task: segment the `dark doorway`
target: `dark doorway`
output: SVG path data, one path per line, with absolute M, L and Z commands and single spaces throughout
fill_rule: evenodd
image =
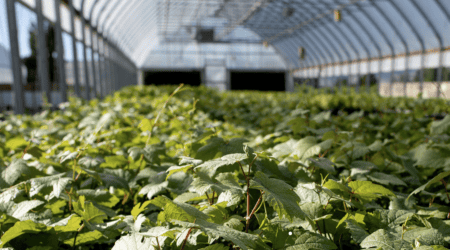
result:
M 199 86 L 201 83 L 201 71 L 187 71 L 183 72 L 175 71 L 150 71 L 145 73 L 145 85 L 151 85 L 149 84 L 158 85 L 178 85 L 182 83 L 193 86 Z
M 248 90 L 271 91 L 285 91 L 285 72 L 236 72 L 230 71 L 231 85 L 231 90 Z

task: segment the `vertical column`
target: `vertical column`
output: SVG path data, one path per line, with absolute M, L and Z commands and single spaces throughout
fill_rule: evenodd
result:
M 285 86 L 286 92 L 293 92 L 294 90 L 294 82 L 293 75 L 288 71 L 286 71 L 285 74 Z
M 137 72 L 138 76 L 138 80 L 137 85 L 139 86 L 143 86 L 144 84 L 144 73 L 142 69 L 138 69 Z
M 106 97 L 105 86 L 105 75 L 106 69 L 105 65 L 104 48 L 101 49 L 100 44 L 100 39 L 102 39 L 102 38 L 98 32 L 97 35 L 97 46 L 98 50 L 99 66 L 99 74 L 100 78 L 99 79 L 100 92 L 100 96 L 102 99 L 105 95 Z M 103 57 L 103 61 L 102 63 L 102 59 Z M 103 46 L 103 41 L 102 44 Z
M 90 27 L 90 31 L 91 49 L 92 66 L 93 82 L 94 96 L 92 97 L 96 98 L 97 96 L 97 87 L 96 70 L 95 61 L 94 44 L 94 34 L 93 36 L 94 31 L 91 25 Z M 98 50 L 99 49 L 97 45 L 97 52 Z M 98 33 L 97 35 L 97 40 L 98 38 Z
M 78 62 L 78 54 L 77 49 L 76 42 L 75 25 L 75 10 L 73 4 L 73 0 L 68 0 L 71 14 L 71 26 L 72 44 L 74 60 L 74 88 L 75 93 L 77 97 L 81 98 L 80 84 Z
M 49 80 L 48 60 L 49 60 L 48 56 L 48 52 L 46 42 L 46 34 L 44 28 L 44 19 L 42 11 L 42 0 L 36 0 L 36 9 L 38 30 L 37 41 L 38 44 L 37 59 L 38 76 L 40 88 L 43 95 L 45 94 L 48 102 L 50 104 L 52 103 L 51 96 L 51 90 Z
M 55 8 L 56 20 L 55 27 L 56 45 L 56 49 L 58 54 L 57 63 L 58 74 L 59 88 L 60 93 L 62 102 L 67 102 L 67 89 L 65 69 L 64 58 L 64 53 L 62 35 L 61 23 L 60 8 L 60 0 L 55 0 Z
M 420 66 L 419 75 L 420 86 L 419 84 L 419 94 L 420 92 L 423 96 L 423 91 L 424 75 L 424 59 L 425 57 L 423 49 L 421 52 Z
M 439 59 L 437 71 L 436 80 L 438 88 L 437 93 L 437 98 L 440 98 L 441 96 L 441 91 L 442 77 L 443 57 L 443 53 L 442 48 L 439 48 Z
M 90 87 L 89 70 L 87 60 L 87 56 L 86 49 L 87 51 L 86 41 L 85 22 L 85 20 L 83 16 L 80 16 L 81 20 L 82 26 L 81 24 L 82 34 L 83 54 L 84 63 L 83 61 L 84 66 L 85 86 L 85 94 L 86 100 L 90 100 L 90 91 L 91 91 Z
M 24 96 L 22 80 L 21 71 L 21 67 L 18 40 L 18 35 L 16 19 L 15 0 L 6 0 L 7 9 L 7 13 L 9 32 L 11 51 L 12 68 L 13 72 L 14 82 L 13 86 L 14 96 L 13 100 L 14 106 L 14 112 L 17 114 L 24 114 Z

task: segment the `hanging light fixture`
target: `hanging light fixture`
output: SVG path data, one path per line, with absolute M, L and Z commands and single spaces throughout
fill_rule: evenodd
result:
M 291 17 L 294 14 L 295 10 L 288 1 L 287 3 L 286 1 L 285 6 L 283 9 L 282 15 L 287 18 Z
M 300 59 L 303 60 L 305 59 L 305 48 L 303 47 L 299 47 L 298 50 L 298 54 Z
M 334 11 L 334 18 L 335 22 L 340 22 L 342 20 L 341 11 L 342 10 L 337 9 L 335 10 Z

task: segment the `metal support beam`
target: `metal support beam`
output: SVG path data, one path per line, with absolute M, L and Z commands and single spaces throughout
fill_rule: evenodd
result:
M 58 56 L 57 61 L 58 78 L 59 84 L 59 90 L 62 102 L 67 102 L 67 86 L 65 70 L 64 59 L 64 52 L 62 36 L 61 20 L 60 7 L 60 0 L 55 0 L 55 9 L 56 19 L 55 28 L 56 44 L 56 48 Z
M 95 1 L 90 10 L 89 16 L 89 20 L 90 24 L 89 26 L 91 45 L 91 50 L 92 66 L 93 82 L 94 96 L 92 97 L 96 98 L 98 96 L 97 91 L 97 81 L 96 74 L 97 76 L 97 71 L 95 63 L 94 41 L 94 29 L 92 26 L 93 11 L 97 4 L 98 4 L 98 0 L 95 0 Z M 99 39 L 98 35 L 97 34 L 97 39 Z M 98 51 L 98 47 L 97 45 L 97 49 Z M 101 94 L 101 89 L 100 92 Z
M 75 10 L 73 4 L 73 0 L 67 0 L 69 1 L 69 5 L 71 16 L 71 26 L 72 44 L 74 60 L 74 81 L 73 86 L 74 84 L 74 90 L 77 97 L 81 98 L 80 81 L 79 77 L 78 58 L 78 53 L 76 44 L 75 23 Z
M 260 1 L 256 1 L 253 5 L 247 12 L 246 14 L 241 17 L 238 21 L 232 24 L 226 29 L 221 33 L 219 33 L 216 37 L 215 35 L 215 40 L 219 40 L 223 38 L 233 31 L 236 27 L 242 24 L 251 18 L 264 4 L 268 2 L 267 0 L 262 0 Z
M 81 15 L 80 17 L 81 21 L 82 36 L 83 52 L 83 60 L 85 75 L 84 73 L 85 79 L 85 97 L 88 102 L 91 98 L 90 97 L 91 87 L 90 89 L 89 69 L 87 59 L 87 54 L 86 35 L 86 29 L 85 31 L 86 24 L 85 19 L 83 15 L 84 9 L 84 0 L 82 0 L 81 3 L 81 11 L 80 9 Z
M 442 51 L 443 47 L 443 39 L 440 35 L 437 29 L 428 17 L 418 5 L 416 1 L 412 0 L 411 2 L 412 4 L 418 11 L 427 23 L 427 28 L 428 26 L 436 38 L 438 42 L 439 50 L 438 54 L 439 53 L 438 57 L 439 57 L 438 61 L 437 80 L 438 90 L 437 97 L 439 98 L 441 95 L 441 87 L 440 85 L 442 81 L 442 73 L 443 55 Z
M 51 95 L 51 90 L 49 80 L 49 75 L 48 62 L 50 58 L 48 58 L 48 52 L 46 40 L 46 33 L 44 29 L 44 19 L 42 11 L 42 0 L 35 0 L 36 5 L 37 23 L 38 28 L 37 31 L 37 43 L 38 47 L 37 54 L 37 72 L 39 84 L 40 89 L 43 95 L 45 95 L 49 104 L 52 104 Z
M 14 93 L 13 97 L 14 111 L 17 114 L 24 114 L 24 96 L 22 80 L 21 67 L 21 62 L 19 50 L 18 33 L 16 19 L 15 0 L 6 0 L 7 9 L 7 13 L 9 32 L 11 51 L 12 68 L 14 80 L 13 89 Z

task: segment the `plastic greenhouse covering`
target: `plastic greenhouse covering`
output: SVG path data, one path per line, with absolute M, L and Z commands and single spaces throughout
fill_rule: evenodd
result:
M 436 82 L 449 81 L 445 68 L 450 68 L 450 1 L 446 0 L 11 0 L 0 0 L 0 47 L 0 82 L 16 83 L 21 73 L 19 64 L 13 64 L 16 56 L 23 58 L 32 54 L 32 50 L 22 45 L 29 37 L 22 31 L 34 27 L 41 32 L 50 26 L 60 33 L 63 46 L 64 60 L 58 62 L 59 68 L 66 68 L 65 76 L 68 84 L 74 86 L 74 92 L 87 98 L 98 95 L 102 96 L 121 87 L 124 79 L 138 79 L 141 71 L 151 69 L 206 69 L 211 61 L 219 61 L 224 69 L 275 70 L 286 72 L 295 79 L 317 79 L 319 86 L 332 86 L 340 83 L 336 79 L 348 77 L 346 84 L 357 83 L 363 75 L 374 74 L 380 83 L 389 83 L 388 89 L 392 93 L 392 82 L 406 82 L 417 78 L 421 85 L 428 79 L 423 70 L 437 68 Z M 40 86 L 43 90 L 51 88 L 45 75 Z M 15 10 L 17 24 L 13 24 L 8 10 Z M 13 44 L 16 39 L 19 46 L 17 56 Z M 207 40 L 199 40 L 199 34 L 204 36 Z M 38 36 L 39 47 L 43 43 Z M 60 100 L 66 100 L 63 93 Z M 57 58 L 57 52 L 52 56 Z

